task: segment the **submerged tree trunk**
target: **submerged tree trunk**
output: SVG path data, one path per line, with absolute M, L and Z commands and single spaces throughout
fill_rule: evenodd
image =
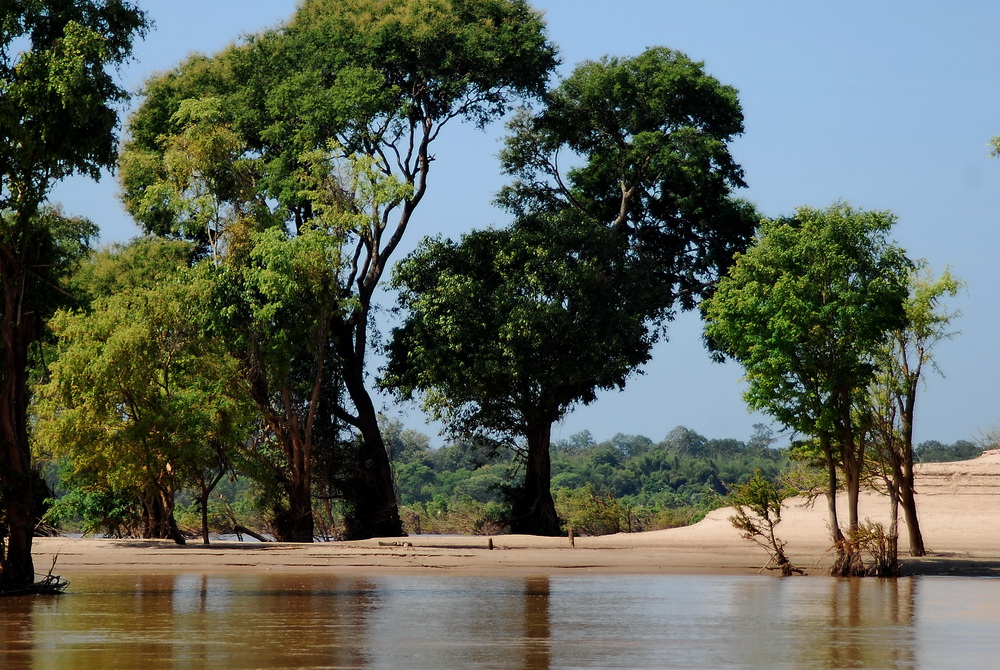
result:
M 527 437 L 528 449 L 523 486 L 514 502 L 511 527 L 512 532 L 529 534 L 553 536 L 562 534 L 558 517 L 551 493 L 550 437 L 551 423 L 529 426 Z
M 2 383 L 0 390 L 0 495 L 6 518 L 6 537 L 0 537 L 0 591 L 22 589 L 34 583 L 34 570 L 31 552 L 34 522 L 31 462 L 27 430 L 27 381 L 28 349 L 34 329 L 34 314 L 22 314 L 21 305 L 24 274 L 19 262 L 13 257 L 10 248 L 0 251 L 0 277 L 3 293 L 3 315 L 0 331 L 3 368 L 0 372 Z

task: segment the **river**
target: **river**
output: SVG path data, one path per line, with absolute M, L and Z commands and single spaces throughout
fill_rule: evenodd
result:
M 992 668 L 1000 661 L 1000 579 L 919 577 L 898 580 L 724 576 L 593 576 L 510 578 L 454 576 L 337 577 L 333 575 L 252 573 L 244 574 L 118 575 L 91 574 L 69 575 L 70 591 L 63 596 L 0 598 L 0 667 L 7 669 L 123 669 L 324 668 L 463 669 L 472 668 L 770 668 Z

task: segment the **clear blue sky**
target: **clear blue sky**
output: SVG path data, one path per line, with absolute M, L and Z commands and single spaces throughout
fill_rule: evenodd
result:
M 997 352 L 999 274 L 994 261 L 1000 242 L 1000 160 L 989 158 L 987 140 L 1000 132 L 1000 48 L 997 41 L 1000 3 L 984 0 L 948 3 L 913 0 L 820 2 L 723 0 L 547 0 L 533 3 L 545 12 L 551 38 L 560 48 L 564 73 L 581 60 L 610 55 L 631 56 L 652 45 L 669 46 L 705 62 L 707 71 L 739 90 L 746 117 L 746 133 L 732 147 L 750 186 L 743 194 L 771 217 L 789 213 L 798 205 L 824 207 L 841 198 L 857 207 L 892 210 L 900 218 L 894 236 L 913 258 L 926 258 L 936 271 L 948 266 L 967 283 L 967 290 L 951 305 L 964 313 L 954 326 L 962 333 L 937 348 L 937 359 L 945 376 L 930 375 L 918 404 L 917 441 L 971 439 L 1000 422 L 1000 357 Z M 747 413 L 741 399 L 740 367 L 710 362 L 701 345 L 698 319 L 683 315 L 671 328 L 670 341 L 657 346 L 653 362 L 620 393 L 605 393 L 594 405 L 579 408 L 554 430 L 556 440 L 588 428 L 599 441 L 620 432 L 642 434 L 658 441 L 677 424 L 711 437 L 748 438 L 753 424 L 767 419 Z M 137 88 L 150 74 L 172 67 L 192 51 L 212 53 L 242 35 L 280 22 L 295 10 L 293 0 L 159 0 L 144 3 L 157 25 L 121 74 L 128 87 Z M 482 133 L 470 126 L 455 126 L 438 142 L 429 198 L 421 205 L 407 250 L 424 234 L 456 235 L 473 227 L 506 224 L 504 215 L 489 204 L 502 179 L 495 160 L 502 125 Z M 70 213 L 87 215 L 101 226 L 103 242 L 124 241 L 138 232 L 117 204 L 115 182 L 108 177 L 99 184 L 74 178 L 52 195 Z M 386 402 L 386 411 L 431 434 L 416 407 L 398 408 Z

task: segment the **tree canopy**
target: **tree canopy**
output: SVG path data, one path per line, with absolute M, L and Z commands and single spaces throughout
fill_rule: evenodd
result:
M 514 527 L 518 532 L 558 533 L 560 527 L 554 515 L 540 523 L 529 514 L 539 496 L 548 496 L 548 445 L 551 426 L 576 404 L 593 402 L 599 389 L 623 388 L 627 378 L 647 359 L 656 335 L 648 326 L 658 315 L 654 286 L 635 259 L 625 254 L 619 237 L 607 229 L 595 229 L 569 209 L 561 216 L 545 215 L 524 219 L 507 229 L 478 231 L 463 236 L 459 243 L 427 239 L 415 253 L 396 266 L 394 285 L 400 289 L 399 302 L 408 314 L 404 325 L 393 332 L 385 382 L 400 389 L 404 396 L 422 393 L 424 407 L 459 436 L 483 435 L 513 444 L 526 439 L 530 458 L 543 458 L 544 481 L 526 481 L 521 503 L 515 504 Z M 529 467 L 525 477 L 533 476 L 534 468 Z
M 188 267 L 189 245 L 142 239 L 131 246 L 100 255 L 92 262 L 99 266 L 87 274 L 100 283 L 91 286 L 95 297 L 87 311 L 62 311 L 50 323 L 58 339 L 57 356 L 48 368 L 48 381 L 36 387 L 34 440 L 41 453 L 70 461 L 75 477 L 116 497 L 126 497 L 141 504 L 143 536 L 183 540 L 173 519 L 174 491 L 218 481 L 229 469 L 233 453 L 246 441 L 249 424 L 246 399 L 238 382 L 237 361 L 228 355 L 217 338 L 208 337 L 205 313 L 213 289 L 209 278 Z M 100 280 L 111 278 L 110 286 Z
M 469 234 L 458 244 L 427 245 L 399 274 L 403 306 L 412 312 L 406 325 L 395 333 L 390 367 L 406 391 L 422 390 L 426 403 L 460 432 L 476 425 L 508 436 L 519 435 L 528 442 L 522 508 L 514 512 L 521 529 L 555 533 L 559 528 L 549 492 L 548 439 L 549 427 L 575 403 L 592 401 L 598 389 L 621 388 L 628 376 L 649 358 L 649 349 L 677 308 L 691 309 L 748 241 L 756 221 L 749 206 L 731 198 L 730 190 L 743 185 L 740 170 L 730 155 L 727 142 L 742 131 L 742 115 L 734 89 L 719 83 L 683 54 L 655 47 L 634 58 L 585 62 L 547 94 L 539 112 L 522 111 L 512 122 L 501 163 L 516 180 L 498 198 L 518 218 L 507 230 Z M 576 165 L 563 174 L 559 164 L 562 152 Z M 461 369 L 476 369 L 476 375 L 464 375 Z

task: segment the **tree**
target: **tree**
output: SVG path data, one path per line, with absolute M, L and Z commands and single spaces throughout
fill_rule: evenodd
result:
M 837 467 L 843 473 L 848 499 L 848 528 L 858 529 L 858 505 L 865 444 L 855 414 L 877 372 L 878 354 L 895 332 L 906 325 L 905 305 L 911 262 L 887 237 L 895 218 L 889 212 L 864 212 L 839 202 L 824 210 L 800 208 L 792 219 L 763 221 L 756 244 L 738 257 L 729 274 L 720 281 L 716 293 L 703 304 L 707 339 L 723 354 L 736 359 L 744 368 L 748 387 L 744 396 L 751 408 L 767 412 L 786 427 L 818 439 L 827 469 L 829 514 L 833 543 L 840 549 L 836 571 L 853 571 L 857 556 L 846 549 L 836 507 Z
M 422 393 L 424 407 L 436 418 L 444 421 L 454 436 L 484 435 L 500 442 L 520 440 L 525 449 L 524 479 L 514 501 L 511 528 L 515 531 L 554 535 L 561 531 L 550 489 L 551 470 L 549 449 L 551 426 L 576 404 L 593 402 L 599 389 L 621 388 L 630 374 L 648 359 L 654 337 L 647 325 L 659 315 L 648 276 L 621 251 L 620 238 L 610 231 L 595 229 L 570 210 L 562 217 L 544 216 L 522 220 L 508 229 L 479 231 L 464 235 L 459 243 L 427 239 L 416 252 L 398 264 L 393 278 L 408 318 L 392 334 L 385 382 L 405 397 Z
M 176 115 L 184 99 L 217 97 L 228 125 L 244 140 L 243 151 L 224 154 L 240 156 L 240 168 L 249 167 L 253 177 L 239 182 L 252 188 L 216 192 L 216 203 L 231 198 L 226 208 L 253 230 L 277 221 L 297 235 L 319 213 L 315 194 L 321 191 L 341 198 L 333 203 L 354 219 L 342 245 L 337 306 L 331 324 L 332 357 L 327 359 L 342 391 L 330 400 L 331 412 L 360 436 L 354 455 L 344 461 L 350 471 L 342 484 L 348 512 L 344 537 L 402 534 L 390 467 L 366 377 L 372 314 L 377 286 L 427 190 L 432 161 L 431 147 L 449 121 L 462 118 L 482 126 L 504 114 L 513 98 L 539 95 L 555 62 L 554 49 L 545 39 L 542 18 L 522 0 L 351 0 L 307 0 L 286 26 L 263 33 L 207 62 L 199 58 L 149 84 L 143 109 L 133 119 L 133 139 L 122 166 L 135 166 L 125 177 L 126 201 L 148 229 L 176 233 L 182 228 L 178 210 L 144 198 L 150 188 L 167 182 L 164 138 L 182 135 L 185 121 Z M 367 161 L 369 172 L 402 187 L 393 198 L 361 197 L 352 188 L 342 189 L 335 173 L 322 182 L 333 190 L 302 188 L 302 174 L 315 174 L 316 152 L 332 153 L 350 162 Z M 268 213 L 259 213 L 260 203 L 278 205 Z
M 740 532 L 742 537 L 764 548 L 769 554 L 768 568 L 781 571 L 782 576 L 790 576 L 797 573 L 804 574 L 803 570 L 795 567 L 785 555 L 784 548 L 787 543 L 776 536 L 775 529 L 781 520 L 781 512 L 785 499 L 794 494 L 794 490 L 783 484 L 776 484 L 766 479 L 758 468 L 747 482 L 734 487 L 724 500 L 734 508 L 735 514 L 729 517 L 730 523 Z
M 893 332 L 879 359 L 880 369 L 871 389 L 871 421 L 877 453 L 885 467 L 884 474 L 890 490 L 893 525 L 889 534 L 895 539 L 898 506 L 903 507 L 911 556 L 922 556 L 926 553 L 917 515 L 914 482 L 914 456 L 913 431 L 917 396 L 926 367 L 936 368 L 931 349 L 939 342 L 952 336 L 949 324 L 959 313 L 943 311 L 942 300 L 957 294 L 962 285 L 947 270 L 935 280 L 924 265 L 920 263 L 910 277 L 910 291 L 906 303 L 906 324 Z
M 217 338 L 208 337 L 204 312 L 212 291 L 211 279 L 187 267 L 190 246 L 142 239 L 129 247 L 115 250 L 94 262 L 104 267 L 91 271 L 93 279 L 115 278 L 105 285 L 113 291 L 97 295 L 88 311 L 61 311 L 50 322 L 58 341 L 56 358 L 49 366 L 48 380 L 36 389 L 37 399 L 33 406 L 36 446 L 46 454 L 71 461 L 73 474 L 89 473 L 92 483 L 109 492 L 128 492 L 142 503 L 144 537 L 166 538 L 185 543 L 173 516 L 175 491 L 185 487 L 197 487 L 203 514 L 203 540 L 208 543 L 206 514 L 209 494 L 230 469 L 231 454 L 246 441 L 247 404 L 239 386 L 236 361 L 225 352 Z
M 623 297 L 640 270 L 646 281 L 636 298 L 606 305 L 603 314 L 595 303 L 590 307 L 601 329 L 618 327 L 621 339 L 608 332 L 606 367 L 585 356 L 584 374 L 567 372 L 565 389 L 554 392 L 560 383 L 526 375 L 536 386 L 519 389 L 503 384 L 464 395 L 445 381 L 456 376 L 428 371 L 420 383 L 404 382 L 406 389 L 421 388 L 442 396 L 430 404 L 464 406 L 469 414 L 448 410 L 456 426 L 468 425 L 484 404 L 515 401 L 519 418 L 502 428 L 506 435 L 521 434 L 528 441 L 524 488 L 515 512 L 516 526 L 553 534 L 559 526 L 549 491 L 548 427 L 576 401 L 589 402 L 595 389 L 621 387 L 628 373 L 648 358 L 648 347 L 677 307 L 690 310 L 751 236 L 754 225 L 750 207 L 730 198 L 730 190 L 743 185 L 741 171 L 728 153 L 728 142 L 742 131 L 742 116 L 735 90 L 706 75 L 699 63 L 669 49 L 655 48 L 631 59 L 611 59 L 584 63 L 547 95 L 542 109 L 534 114 L 525 109 L 513 120 L 501 163 L 516 181 L 500 193 L 498 201 L 517 216 L 511 237 L 529 225 L 547 224 L 549 238 L 539 237 L 531 242 L 538 248 L 518 261 L 531 265 L 537 259 L 574 254 L 573 245 L 587 244 L 588 234 L 622 256 L 620 260 L 606 260 L 629 272 L 608 273 L 607 282 L 622 281 L 623 286 L 595 288 Z M 502 348 L 510 330 L 524 329 L 516 358 L 554 357 L 553 347 L 582 347 L 580 326 L 572 321 L 526 319 L 524 325 L 511 324 L 503 331 L 481 333 Z M 535 271 L 506 265 L 499 278 L 513 294 L 536 295 L 543 305 L 557 311 L 560 294 L 573 296 L 564 307 L 587 303 L 572 274 L 563 279 L 519 279 L 515 275 L 535 276 Z M 555 231 L 558 225 L 576 227 L 580 238 L 569 245 Z M 582 164 L 563 173 L 559 155 L 577 156 Z M 412 365 L 446 365 L 442 352 L 420 363 L 411 355 Z M 524 371 L 508 356 L 506 372 L 516 377 Z M 495 431 L 502 422 L 494 418 L 489 428 Z M 487 292 L 475 300 L 490 302 Z M 445 290 L 438 299 L 451 301 Z M 468 339 L 458 338 L 467 351 Z
M 337 277 L 341 238 L 328 228 L 304 228 L 297 237 L 274 227 L 252 235 L 247 259 L 228 262 L 216 272 L 216 321 L 231 354 L 239 358 L 249 394 L 263 423 L 263 433 L 259 435 L 255 456 L 262 469 L 257 479 L 272 479 L 277 492 L 269 501 L 272 512 L 271 524 L 278 541 L 313 542 L 314 532 L 312 482 L 321 423 L 332 421 L 332 414 L 324 409 L 333 355 L 329 340 L 334 311 L 343 309 L 337 299 Z
M 27 371 L 30 345 L 39 337 L 46 313 L 51 313 L 51 282 L 63 269 L 55 264 L 67 261 L 55 252 L 51 218 L 39 213 L 54 183 L 71 174 L 82 173 L 98 178 L 100 168 L 114 165 L 117 116 L 113 106 L 128 97 L 107 70 L 129 58 L 134 37 L 145 32 L 145 15 L 127 0 L 56 0 L 52 2 L 7 2 L 0 10 L 0 256 L 0 495 L 3 499 L 6 535 L 0 548 L 0 590 L 25 588 L 35 580 L 30 548 L 34 521 L 31 499 L 31 463 L 27 424 Z M 72 239 L 85 242 L 88 235 L 80 231 Z

